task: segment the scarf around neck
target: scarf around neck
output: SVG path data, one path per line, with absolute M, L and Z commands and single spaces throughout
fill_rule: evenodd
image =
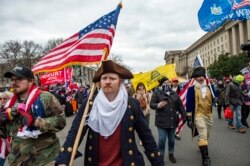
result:
M 96 132 L 100 133 L 101 136 L 107 137 L 113 134 L 116 129 L 120 123 L 124 115 L 127 108 L 128 102 L 128 96 L 127 91 L 124 85 L 122 83 L 119 90 L 119 91 L 114 101 L 111 102 L 110 103 L 102 90 L 102 88 L 99 92 L 94 101 L 93 106 L 90 113 L 89 118 L 87 123 L 90 128 Z
M 24 101 L 25 107 L 24 111 L 29 113 L 30 110 L 33 103 L 34 103 L 41 93 L 41 91 L 38 86 L 34 85 L 32 85 L 28 92 L 27 97 L 28 98 Z M 42 133 L 36 127 L 32 126 L 31 127 L 20 125 L 17 135 L 17 137 L 25 139 L 28 138 L 36 138 Z M 18 95 L 13 95 L 7 103 L 6 102 L 5 108 L 10 108 L 14 106 L 15 104 L 19 104 L 17 103 L 16 103 L 18 99 Z
M 199 88 L 201 91 L 203 99 L 204 98 L 205 98 L 207 90 L 206 86 L 207 87 L 206 79 L 202 84 L 201 84 L 195 80 L 194 83 L 195 87 Z

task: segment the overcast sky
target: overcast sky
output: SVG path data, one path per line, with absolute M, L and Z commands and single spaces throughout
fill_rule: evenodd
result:
M 118 19 L 116 34 L 111 51 L 113 53 L 122 56 L 124 63 L 132 68 L 134 72 L 142 72 L 152 70 L 158 66 L 164 64 L 164 55 L 165 51 L 183 49 L 187 48 L 206 33 L 199 27 L 197 15 L 199 9 L 203 1 L 201 0 L 175 0 L 171 1 L 167 0 L 123 0 L 123 6 Z M 1 44 L 8 40 L 31 40 L 44 45 L 49 39 L 56 38 L 67 38 L 96 20 L 103 15 L 108 13 L 116 8 L 120 0 L 0 0 L 0 42 Z

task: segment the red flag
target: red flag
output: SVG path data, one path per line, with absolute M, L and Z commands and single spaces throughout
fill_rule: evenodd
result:
M 69 81 L 70 82 L 72 78 L 73 69 L 71 68 L 63 68 L 65 69 L 53 72 L 49 72 L 45 74 L 40 75 L 40 77 L 39 78 L 42 86 L 54 84 L 60 83 L 63 84 L 67 81 Z
M 68 66 L 76 64 L 91 64 L 98 63 L 103 55 L 105 50 L 105 55 L 107 56 L 111 48 L 113 39 L 115 35 L 115 30 L 121 6 L 122 5 L 118 5 L 118 7 L 113 11 L 103 16 L 99 19 L 85 28 L 81 30 L 67 39 L 61 44 L 55 48 L 42 58 L 37 64 L 33 66 L 32 71 L 35 73 L 56 71 Z

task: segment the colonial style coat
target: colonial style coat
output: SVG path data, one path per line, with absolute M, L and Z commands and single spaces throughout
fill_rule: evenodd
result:
M 186 101 L 186 109 L 187 115 L 191 114 L 192 116 L 192 120 L 194 124 L 194 120 L 196 111 L 195 104 L 196 106 L 195 95 L 195 87 L 194 85 L 190 87 L 189 87 L 187 92 Z M 198 135 L 197 129 L 195 127 L 190 129 L 192 129 L 192 135 L 193 137 Z M 213 98 L 213 102 L 214 102 L 217 100 L 215 99 L 217 95 L 215 92 L 214 86 L 210 86 L 212 87 L 212 90 L 215 96 L 215 98 Z M 211 110 L 212 112 L 212 108 L 211 106 Z M 210 87 L 209 90 L 211 91 Z
M 121 142 L 120 146 L 123 164 L 125 166 L 131 166 L 136 165 L 141 166 L 145 165 L 142 154 L 138 150 L 135 140 L 135 130 L 142 141 L 145 149 L 145 153 L 147 157 L 153 166 L 164 166 L 163 158 L 158 149 L 157 145 L 147 124 L 140 108 L 139 103 L 136 99 L 129 98 L 129 102 L 128 107 L 122 119 L 121 124 L 121 137 L 120 135 Z M 86 103 L 86 101 L 84 101 L 72 124 L 72 126 L 66 139 L 66 140 L 56 161 L 57 164 L 69 164 L 72 150 L 81 120 Z M 86 125 L 83 130 L 83 135 L 82 133 L 81 142 L 88 129 L 87 142 L 85 148 L 85 157 L 84 166 L 97 166 L 99 159 L 99 154 L 98 150 L 99 146 L 99 134 Z M 76 156 L 77 157 L 82 156 L 79 151 Z

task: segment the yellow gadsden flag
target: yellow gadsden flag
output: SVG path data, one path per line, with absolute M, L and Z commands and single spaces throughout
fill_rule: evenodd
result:
M 134 88 L 135 90 L 137 85 L 137 84 L 141 82 L 145 85 L 146 90 L 148 91 L 154 88 L 159 85 L 158 80 L 165 76 L 170 80 L 173 78 L 177 78 L 177 75 L 175 71 L 175 65 L 173 64 L 170 64 L 166 65 L 160 66 L 153 70 L 148 72 L 136 74 L 134 74 L 134 78 L 131 81 Z

